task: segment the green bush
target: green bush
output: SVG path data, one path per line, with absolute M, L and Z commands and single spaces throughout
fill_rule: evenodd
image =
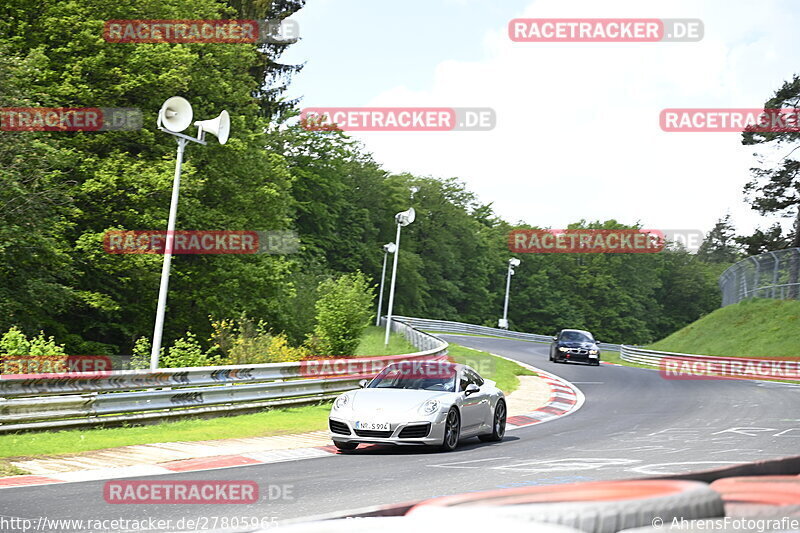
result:
M 187 332 L 185 336 L 176 340 L 172 347 L 168 349 L 166 354 L 160 357 L 160 367 L 173 368 L 209 366 L 217 364 L 215 360 L 207 355 L 203 350 L 196 338 L 191 332 Z
M 31 366 L 19 361 L 20 357 L 26 357 L 35 356 L 40 363 L 49 362 L 53 368 L 57 368 L 61 365 L 66 365 L 67 356 L 63 345 L 56 344 L 53 337 L 46 338 L 43 331 L 37 336 L 30 339 L 14 325 L 0 337 L 0 373 L 27 373 Z
M 374 316 L 372 309 L 374 291 L 365 275 L 359 271 L 353 274 L 345 274 L 333 279 L 324 280 L 318 287 L 319 297 L 316 303 L 316 324 L 313 334 L 309 337 L 308 344 L 316 355 L 352 355 L 358 346 L 362 333 Z
M 134 345 L 132 357 L 130 363 L 130 369 L 148 369 L 150 366 L 150 362 L 152 345 L 149 339 L 145 337 L 141 337 L 136 340 Z M 161 350 L 161 356 L 163 359 L 164 353 L 163 347 Z
M 309 355 L 309 350 L 303 347 L 294 347 L 290 345 L 288 337 L 284 333 L 277 334 L 271 333 L 263 321 L 257 323 L 243 315 L 238 321 L 227 319 L 212 322 L 213 333 L 211 339 L 213 346 L 209 352 L 219 354 L 220 360 L 219 364 L 225 365 L 246 364 L 253 364 L 298 361 Z
M 13 326 L 4 334 L 0 338 L 0 355 L 29 356 L 50 356 L 65 355 L 64 346 L 56 344 L 53 337 L 45 338 L 43 331 L 37 336 L 30 339 L 15 326 Z
M 24 334 L 15 326 L 9 329 L 0 339 L 0 354 L 5 355 L 22 356 L 29 355 L 30 343 Z

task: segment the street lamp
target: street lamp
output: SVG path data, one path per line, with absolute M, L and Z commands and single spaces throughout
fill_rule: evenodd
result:
M 387 256 L 391 253 L 395 253 L 397 247 L 396 247 L 395 243 L 388 243 L 383 246 L 384 254 L 382 272 L 379 296 L 377 313 L 376 320 L 376 326 L 379 326 L 382 307 L 382 299 L 384 291 L 384 283 L 387 261 Z
M 507 320 L 509 297 L 511 277 L 515 274 L 514 268 L 520 265 L 520 260 L 516 258 L 510 258 L 508 261 L 508 267 L 506 289 L 504 306 L 503 317 L 499 321 L 499 327 L 501 328 L 508 329 L 508 318 Z
M 228 112 L 223 110 L 216 119 L 193 122 L 198 128 L 198 137 L 193 137 L 180 133 L 192 124 L 193 113 L 191 105 L 185 98 L 175 96 L 166 100 L 159 112 L 157 123 L 158 129 L 176 137 L 178 146 L 164 255 L 151 354 L 150 369 L 155 371 L 158 367 L 164 320 L 165 307 L 168 289 L 171 260 L 174 243 L 174 236 L 182 163 L 185 145 L 190 141 L 205 145 L 205 133 L 210 133 L 217 137 L 220 144 L 225 144 L 228 140 L 230 129 L 230 121 Z
M 395 244 L 395 249 L 393 261 L 393 268 L 391 281 L 386 323 L 385 338 L 385 346 L 388 346 L 389 340 L 393 306 L 397 267 L 398 262 L 400 239 L 401 228 L 410 224 L 415 220 L 415 211 L 413 207 L 405 211 L 396 214 L 395 218 L 397 225 L 397 230 Z

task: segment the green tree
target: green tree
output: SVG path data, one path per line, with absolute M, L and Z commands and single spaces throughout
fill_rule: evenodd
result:
M 62 177 L 72 159 L 57 148 L 48 133 L 0 131 L 0 281 L 0 332 L 16 324 L 29 335 L 42 328 L 52 331 L 61 330 L 53 314 L 66 310 L 76 298 L 70 286 L 75 274 L 65 233 L 70 227 L 64 216 L 72 209 L 72 202 Z M 0 39 L 0 107 L 24 107 L 34 105 L 35 101 L 26 91 L 25 80 L 38 75 L 40 66 L 38 54 L 13 53 L 10 45 Z
M 732 224 L 730 215 L 728 213 L 726 216 L 718 220 L 713 229 L 708 233 L 697 252 L 697 256 L 704 261 L 715 263 L 733 263 L 739 258 L 740 254 L 735 235 L 735 229 Z
M 737 236 L 736 241 L 742 248 L 745 255 L 750 256 L 757 255 L 771 251 L 775 251 L 789 247 L 792 240 L 791 235 L 784 235 L 782 226 L 777 222 L 765 230 L 758 228 L 750 235 L 744 236 Z
M 800 247 L 800 162 L 795 155 L 800 139 L 800 133 L 795 131 L 762 133 L 745 130 L 742 135 L 742 144 L 750 146 L 758 145 L 764 151 L 789 150 L 777 166 L 771 165 L 765 166 L 763 158 L 758 154 L 761 166 L 750 169 L 754 178 L 744 187 L 745 195 L 752 208 L 762 214 L 774 214 L 785 217 L 795 217 L 791 247 Z M 797 108 L 800 103 L 800 76 L 794 75 L 791 81 L 785 82 L 764 105 L 764 109 Z M 788 298 L 796 298 L 798 294 L 797 282 L 800 277 L 800 264 L 794 258 L 790 265 L 789 284 Z
M 286 45 L 208 44 L 111 44 L 101 38 L 105 19 L 203 19 L 236 18 L 236 9 L 214 0 L 187 3 L 178 0 L 130 5 L 109 0 L 42 1 L 36 6 L 22 0 L 11 0 L 0 7 L 0 41 L 8 57 L 24 58 L 27 66 L 13 70 L 14 83 L 25 89 L 26 98 L 40 106 L 134 107 L 142 110 L 145 126 L 143 130 L 97 133 L 69 133 L 15 134 L 17 139 L 45 139 L 54 154 L 43 159 L 39 182 L 24 184 L 24 205 L 51 207 L 50 197 L 34 194 L 42 188 L 64 195 L 53 220 L 44 219 L 54 236 L 44 232 L 27 240 L 48 253 L 32 254 L 4 248 L 0 253 L 19 255 L 5 263 L 13 266 L 12 276 L 31 277 L 19 290 L 4 286 L 0 297 L 4 318 L 27 329 L 54 322 L 57 336 L 68 341 L 70 352 L 83 353 L 87 346 L 106 346 L 106 351 L 130 351 L 134 339 L 151 333 L 162 257 L 149 255 L 109 255 L 102 248 L 102 235 L 109 229 L 165 229 L 176 153 L 173 138 L 151 128 L 163 100 L 176 94 L 188 97 L 198 118 L 212 117 L 224 108 L 232 115 L 232 136 L 227 145 L 188 146 L 178 211 L 178 229 L 266 230 L 287 228 L 290 223 L 290 185 L 293 178 L 282 155 L 265 151 L 272 103 L 279 103 L 283 86 L 266 86 L 264 80 L 287 76 L 292 69 L 275 66 Z M 279 301 L 288 296 L 286 278 L 291 267 L 285 257 L 263 256 L 176 256 L 173 263 L 165 336 L 167 343 L 191 328 L 205 338 L 211 329 L 206 316 L 237 316 L 241 311 L 274 322 L 286 321 Z M 270 17 L 281 18 L 303 4 L 282 1 L 269 6 Z M 26 154 L 13 147 L 10 154 L 36 161 L 35 145 Z M 25 231 L 7 223 L 3 231 Z M 237 6 L 246 10 L 249 2 Z

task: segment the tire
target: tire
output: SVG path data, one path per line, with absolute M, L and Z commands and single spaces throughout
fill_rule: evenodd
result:
M 705 483 L 690 481 L 664 480 L 631 480 L 627 481 L 593 482 L 497 490 L 441 497 L 419 503 L 409 510 L 405 516 L 433 518 L 456 512 L 464 519 L 481 516 L 565 525 L 589 533 L 613 533 L 621 530 L 654 525 L 656 518 L 660 519 L 665 532 L 673 518 L 680 517 L 689 520 L 724 516 L 723 505 L 719 495 Z
M 457 447 L 460 435 L 460 416 L 457 408 L 452 407 L 448 413 L 445 423 L 445 430 L 441 447 L 440 445 L 440 450 L 446 452 L 452 451 Z
M 711 488 L 718 492 L 721 496 L 725 505 L 726 515 L 734 517 L 761 518 L 779 519 L 783 516 L 800 516 L 800 476 L 792 475 L 776 475 L 770 476 L 735 477 L 718 479 L 711 484 Z
M 335 444 L 336 448 L 342 451 L 351 451 L 356 449 L 358 445 L 358 443 L 348 442 L 344 442 L 334 441 L 334 446 Z
M 505 402 L 502 399 L 497 402 L 493 416 L 493 432 L 489 435 L 480 435 L 479 438 L 482 442 L 498 442 L 503 440 L 505 432 L 507 413 Z

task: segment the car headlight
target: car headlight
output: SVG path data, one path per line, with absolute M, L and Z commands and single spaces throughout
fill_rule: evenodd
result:
M 594 349 L 588 351 L 589 354 L 594 355 L 598 354 L 598 350 Z
M 347 406 L 349 402 L 349 396 L 345 394 L 343 394 L 336 399 L 334 403 L 334 409 L 336 410 L 340 410 Z
M 424 414 L 429 415 L 434 413 L 438 410 L 440 405 L 438 400 L 434 399 L 426 401 L 422 406 L 420 410 Z
M 562 352 L 566 352 L 570 349 L 569 348 L 563 347 L 559 347 L 558 350 Z

